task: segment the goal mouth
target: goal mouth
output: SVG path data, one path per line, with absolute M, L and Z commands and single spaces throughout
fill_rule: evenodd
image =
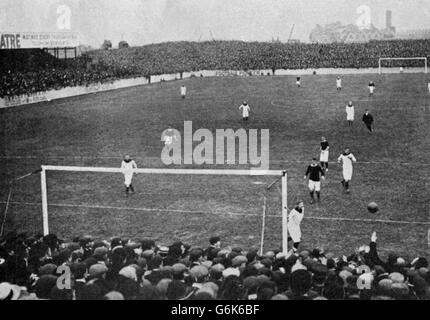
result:
M 56 233 L 68 234 L 76 230 L 92 232 L 85 227 L 86 220 L 100 228 L 103 237 L 121 234 L 131 236 L 142 234 L 149 235 L 167 242 L 176 239 L 186 239 L 195 244 L 197 238 L 206 238 L 211 235 L 221 233 L 226 237 L 232 238 L 232 243 L 240 243 L 255 244 L 256 239 L 260 239 L 261 253 L 263 250 L 266 228 L 271 230 L 269 238 L 286 252 L 288 251 L 287 218 L 287 176 L 284 170 L 189 169 L 173 169 L 145 168 L 133 170 L 133 185 L 136 192 L 125 193 L 123 170 L 119 168 L 96 167 L 58 166 L 43 165 L 41 173 L 43 234 L 49 234 L 52 227 Z M 270 225 L 266 227 L 266 216 Z
M 379 58 L 378 65 L 379 74 L 386 73 L 413 72 L 419 72 L 428 73 L 428 68 L 427 57 L 382 57 L 384 58 Z

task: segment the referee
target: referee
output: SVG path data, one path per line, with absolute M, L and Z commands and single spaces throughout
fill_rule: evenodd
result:
M 369 112 L 366 108 L 365 113 L 362 118 L 362 120 L 365 124 L 368 130 L 371 132 L 373 131 L 372 129 L 372 125 L 374 121 L 373 117 Z

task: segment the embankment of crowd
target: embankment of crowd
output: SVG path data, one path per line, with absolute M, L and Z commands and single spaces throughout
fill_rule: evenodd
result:
M 86 86 L 67 87 L 62 89 L 11 97 L 0 99 L 0 108 L 4 108 L 30 104 L 70 97 L 130 87 L 150 84 L 165 81 L 170 81 L 195 77 L 250 76 L 273 76 L 273 70 L 250 70 L 246 71 L 228 70 L 204 70 L 200 71 L 157 75 L 151 76 L 150 79 L 143 77 L 117 80 L 105 83 L 96 83 Z M 287 76 L 310 75 L 314 74 L 319 75 L 326 75 L 331 74 L 335 75 L 352 74 L 374 74 L 379 72 L 379 68 L 365 68 L 361 69 L 353 68 L 346 69 L 326 68 L 321 69 L 310 69 L 288 70 L 281 69 L 275 71 L 275 76 Z M 424 68 L 408 68 L 403 71 L 406 73 L 422 73 Z M 384 68 L 383 73 L 399 73 L 399 68 Z

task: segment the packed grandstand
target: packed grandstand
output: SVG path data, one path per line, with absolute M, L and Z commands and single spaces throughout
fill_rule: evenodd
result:
M 320 248 L 301 249 L 296 253 L 282 253 L 278 248 L 262 253 L 256 248 L 231 248 L 218 237 L 208 238 L 208 246 L 203 249 L 180 241 L 165 247 L 149 239 L 95 239 L 90 236 L 77 237 L 69 241 L 60 239 L 54 234 L 33 236 L 11 232 L 0 239 L 0 300 L 20 299 L 87 300 L 321 300 L 384 300 L 397 299 L 430 300 L 430 276 L 428 261 L 425 257 L 402 257 L 392 251 L 386 260 L 379 257 L 376 237 L 369 237 L 369 242 L 355 251 L 345 251 L 344 256 L 337 256 Z M 313 69 L 322 68 L 361 68 L 378 67 L 378 57 L 429 57 L 430 40 L 396 40 L 353 44 L 304 44 L 250 43 L 234 41 L 188 42 L 167 43 L 113 50 L 99 50 L 88 53 L 78 58 L 61 61 L 40 50 L 30 50 L 19 52 L 1 52 L 1 66 L 9 66 L 0 70 L 0 98 L 18 95 L 127 78 L 201 70 Z M 71 273 L 71 288 L 59 289 L 57 283 L 63 274 L 58 267 Z M 403 62 L 405 67 L 418 66 L 416 61 Z
M 5 50 L 0 53 L 0 62 L 3 67 L 0 71 L 0 98 L 40 92 L 72 86 L 81 86 L 112 81 L 119 79 L 204 70 L 220 70 L 301 69 L 336 68 L 378 68 L 378 59 L 384 57 L 428 57 L 430 46 L 430 40 L 400 40 L 345 44 L 340 43 L 324 44 L 293 44 L 229 41 L 191 42 L 178 42 L 157 44 L 138 47 L 109 50 L 100 50 L 92 51 L 76 59 L 58 60 L 41 50 L 9 51 Z M 391 63 L 392 66 L 423 67 L 420 61 L 400 61 Z

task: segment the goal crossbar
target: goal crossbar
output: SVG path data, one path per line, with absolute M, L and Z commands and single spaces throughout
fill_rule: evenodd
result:
M 234 169 L 175 169 L 153 168 L 139 168 L 137 169 L 133 169 L 133 173 L 140 174 L 160 174 L 183 175 L 223 175 L 246 176 L 274 176 L 281 177 L 282 209 L 282 249 L 285 254 L 288 250 L 288 235 L 287 224 L 288 220 L 287 197 L 287 173 L 283 170 L 270 170 L 250 169 L 246 170 Z M 48 171 L 90 172 L 115 173 L 122 173 L 125 171 L 121 168 L 103 167 L 62 166 L 48 165 L 41 165 L 41 182 L 42 202 L 43 224 L 43 231 L 44 235 L 49 234 L 48 213 L 47 184 L 46 173 Z
M 378 67 L 379 65 L 379 74 L 383 73 L 382 72 L 382 66 L 381 62 L 384 61 L 388 61 L 393 60 L 397 61 L 404 60 L 424 60 L 424 73 L 428 74 L 428 68 L 427 57 L 394 57 L 392 58 L 386 57 L 382 58 L 379 58 Z
M 160 174 L 191 175 L 226 175 L 259 176 L 282 176 L 285 172 L 281 170 L 267 170 L 253 169 L 247 170 L 225 169 L 175 169 L 153 168 L 139 168 L 137 169 L 133 169 L 133 173 Z M 118 173 L 123 173 L 124 170 L 120 168 L 98 167 L 63 166 L 42 165 L 42 170 L 57 171 L 93 172 Z

